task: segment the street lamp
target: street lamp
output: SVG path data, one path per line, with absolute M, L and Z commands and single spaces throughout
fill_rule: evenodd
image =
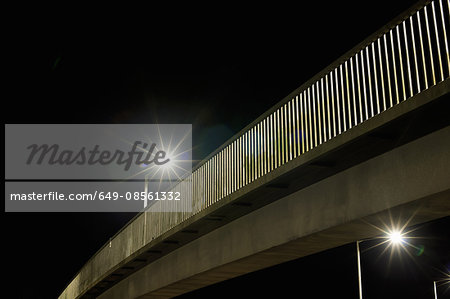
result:
M 433 281 L 434 294 L 434 298 L 437 299 L 438 298 L 437 295 L 436 281 Z
M 356 241 L 357 256 L 358 274 L 359 299 L 363 299 L 362 292 L 361 263 L 360 252 L 360 248 L 359 244 L 362 242 L 375 239 L 376 238 L 372 238 L 368 239 L 360 240 Z M 388 233 L 386 238 L 387 238 L 391 245 L 393 245 L 393 246 L 402 244 L 404 242 L 403 233 L 400 231 L 395 230 Z M 435 294 L 436 294 L 436 285 L 435 286 Z M 436 295 L 435 296 L 435 299 L 437 299 Z
M 450 277 L 447 273 L 447 278 L 441 279 L 442 280 L 437 280 L 433 281 L 434 298 L 437 299 L 438 299 L 438 295 L 437 290 L 438 283 L 440 283 L 445 282 L 442 284 L 449 284 L 450 282 Z
M 361 269 L 360 252 L 359 243 L 363 241 L 356 241 L 357 255 L 358 274 L 358 278 L 359 294 L 359 299 L 362 299 L 362 284 L 361 273 Z

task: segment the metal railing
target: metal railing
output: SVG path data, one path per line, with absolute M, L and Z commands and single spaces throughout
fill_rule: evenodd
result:
M 148 220 L 152 230 L 152 238 L 162 234 L 179 223 L 283 165 L 355 126 L 425 90 L 449 77 L 450 69 L 449 50 L 447 32 L 449 25 L 449 0 L 436 0 L 423 5 L 413 13 L 392 27 L 386 30 L 351 56 L 313 82 L 299 90 L 292 98 L 270 113 L 243 133 L 234 138 L 200 165 L 187 179 L 190 182 L 183 187 L 192 189 L 181 191 L 192 193 L 192 211 L 177 213 L 159 213 L 157 204 Z

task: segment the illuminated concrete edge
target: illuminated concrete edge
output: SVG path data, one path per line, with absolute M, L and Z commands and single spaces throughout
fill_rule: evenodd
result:
M 230 278 L 358 240 L 380 234 L 371 224 L 381 226 L 392 219 L 405 221 L 414 215 L 410 224 L 417 224 L 450 215 L 450 136 L 450 127 L 446 127 L 325 179 L 231 222 L 191 242 L 148 265 L 118 283 L 102 294 L 99 298 L 156 298 L 171 297 Z

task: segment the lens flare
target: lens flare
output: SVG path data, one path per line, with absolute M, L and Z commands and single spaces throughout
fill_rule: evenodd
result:
M 415 249 L 417 249 L 416 256 L 420 256 L 424 253 L 424 249 L 425 249 L 424 245 L 420 245 Z

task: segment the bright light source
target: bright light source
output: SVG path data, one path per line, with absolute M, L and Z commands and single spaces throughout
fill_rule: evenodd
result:
M 394 244 L 399 244 L 404 242 L 404 240 L 401 233 L 402 232 L 396 231 L 389 233 L 389 240 Z
M 172 158 L 175 155 L 172 153 L 167 152 L 164 158 L 165 163 L 159 166 L 160 167 L 161 167 L 164 172 L 168 172 L 170 173 L 175 172 L 176 163 L 177 161 Z

